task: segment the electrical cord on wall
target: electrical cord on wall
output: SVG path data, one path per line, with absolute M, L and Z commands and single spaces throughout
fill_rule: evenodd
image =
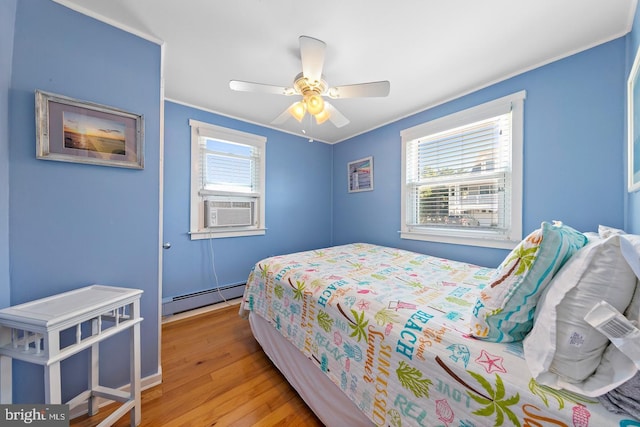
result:
M 215 282 L 215 287 L 218 294 L 222 301 L 228 306 L 229 304 L 225 297 L 223 295 L 220 289 L 219 279 L 218 278 L 215 263 L 215 255 L 213 247 L 213 237 L 209 237 L 209 245 L 211 261 L 212 272 L 214 276 Z
M 213 251 L 213 237 L 211 236 L 206 240 L 209 240 L 209 255 L 211 258 L 211 271 L 215 280 L 215 287 L 219 297 L 226 305 L 230 306 L 229 302 L 224 296 L 220 290 L 220 283 L 218 280 L 218 274 L 216 270 L 216 259 L 215 254 Z
M 209 244 L 211 263 L 212 271 L 214 276 L 215 282 L 215 287 L 218 294 L 221 299 L 227 306 L 231 306 L 220 290 L 219 282 L 215 265 L 215 258 L 213 246 L 213 238 L 211 235 L 208 240 Z

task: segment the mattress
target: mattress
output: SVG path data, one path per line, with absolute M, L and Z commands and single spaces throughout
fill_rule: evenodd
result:
M 362 427 L 374 425 L 359 409 L 352 401 L 346 398 L 335 398 L 341 394 L 341 390 L 320 370 L 316 369 L 312 362 L 263 318 L 251 312 L 249 318 L 252 333 L 268 357 L 294 388 L 325 426 L 337 426 Z
M 261 338 L 265 351 L 327 426 L 361 425 L 367 420 L 375 425 L 406 426 L 486 426 L 490 425 L 545 426 L 604 426 L 639 425 L 636 421 L 610 413 L 595 399 L 539 385 L 531 378 L 523 354 L 521 343 L 493 343 L 472 338 L 469 333 L 470 314 L 479 295 L 493 273 L 491 269 L 397 249 L 367 244 L 351 244 L 341 246 L 268 258 L 257 263 L 249 276 L 241 309 L 261 318 L 261 323 L 271 325 L 272 331 L 298 351 L 314 370 L 330 381 L 323 387 L 317 379 L 303 380 L 301 372 L 312 368 L 298 368 L 287 358 L 277 361 L 274 350 L 288 347 L 277 344 L 267 346 Z M 347 412 L 359 411 L 363 417 L 348 424 L 342 417 L 325 419 L 324 415 L 344 407 L 346 401 Z

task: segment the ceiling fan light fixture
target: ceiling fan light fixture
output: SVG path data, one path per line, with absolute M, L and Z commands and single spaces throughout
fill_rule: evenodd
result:
M 318 125 L 322 124 L 330 118 L 330 114 L 326 109 L 314 115 L 314 116 Z
M 326 45 L 323 41 L 307 36 L 299 36 L 302 71 L 296 75 L 292 87 L 284 87 L 266 84 L 233 80 L 228 83 L 232 90 L 254 92 L 290 96 L 296 95 L 303 97 L 300 101 L 293 103 L 271 122 L 272 124 L 281 125 L 292 116 L 299 122 L 303 120 L 307 112 L 315 117 L 316 123 L 321 124 L 329 120 L 338 128 L 345 126 L 350 123 L 348 119 L 328 101 L 325 101 L 324 97 L 335 99 L 366 97 L 385 97 L 389 95 L 390 89 L 390 81 L 379 81 L 329 87 L 323 73 Z
M 306 105 L 307 111 L 314 116 L 324 111 L 324 101 L 322 96 L 315 94 L 311 95 L 305 96 L 304 100 Z
M 307 106 L 305 102 L 299 101 L 301 102 L 297 102 L 290 107 L 288 111 L 297 121 L 301 122 L 305 115 L 307 108 Z

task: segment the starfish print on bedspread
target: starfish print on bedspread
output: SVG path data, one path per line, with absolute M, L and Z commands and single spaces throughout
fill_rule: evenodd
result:
M 475 359 L 476 362 L 484 367 L 487 373 L 499 372 L 506 373 L 506 369 L 502 365 L 503 361 L 503 357 L 494 355 L 487 352 L 483 348 L 479 357 Z
M 369 309 L 370 304 L 369 302 L 364 300 L 360 300 L 357 305 L 357 306 L 360 310 L 365 311 Z

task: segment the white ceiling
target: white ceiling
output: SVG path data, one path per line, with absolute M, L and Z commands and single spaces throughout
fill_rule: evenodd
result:
M 166 99 L 300 135 L 330 143 L 338 142 L 523 72 L 622 36 L 631 30 L 637 0 L 328 0 L 313 2 L 302 0 L 54 0 L 59 3 L 165 45 L 164 71 Z M 329 122 L 319 125 L 306 120 L 301 123 L 292 118 L 278 128 L 269 124 L 295 100 L 290 97 L 258 93 L 236 92 L 229 89 L 228 82 L 233 79 L 291 87 L 294 78 L 301 70 L 298 42 L 300 34 L 324 40 L 327 45 L 324 74 L 329 86 L 384 80 L 391 81 L 390 95 L 385 98 L 340 99 L 331 101 L 351 122 L 339 129 Z

